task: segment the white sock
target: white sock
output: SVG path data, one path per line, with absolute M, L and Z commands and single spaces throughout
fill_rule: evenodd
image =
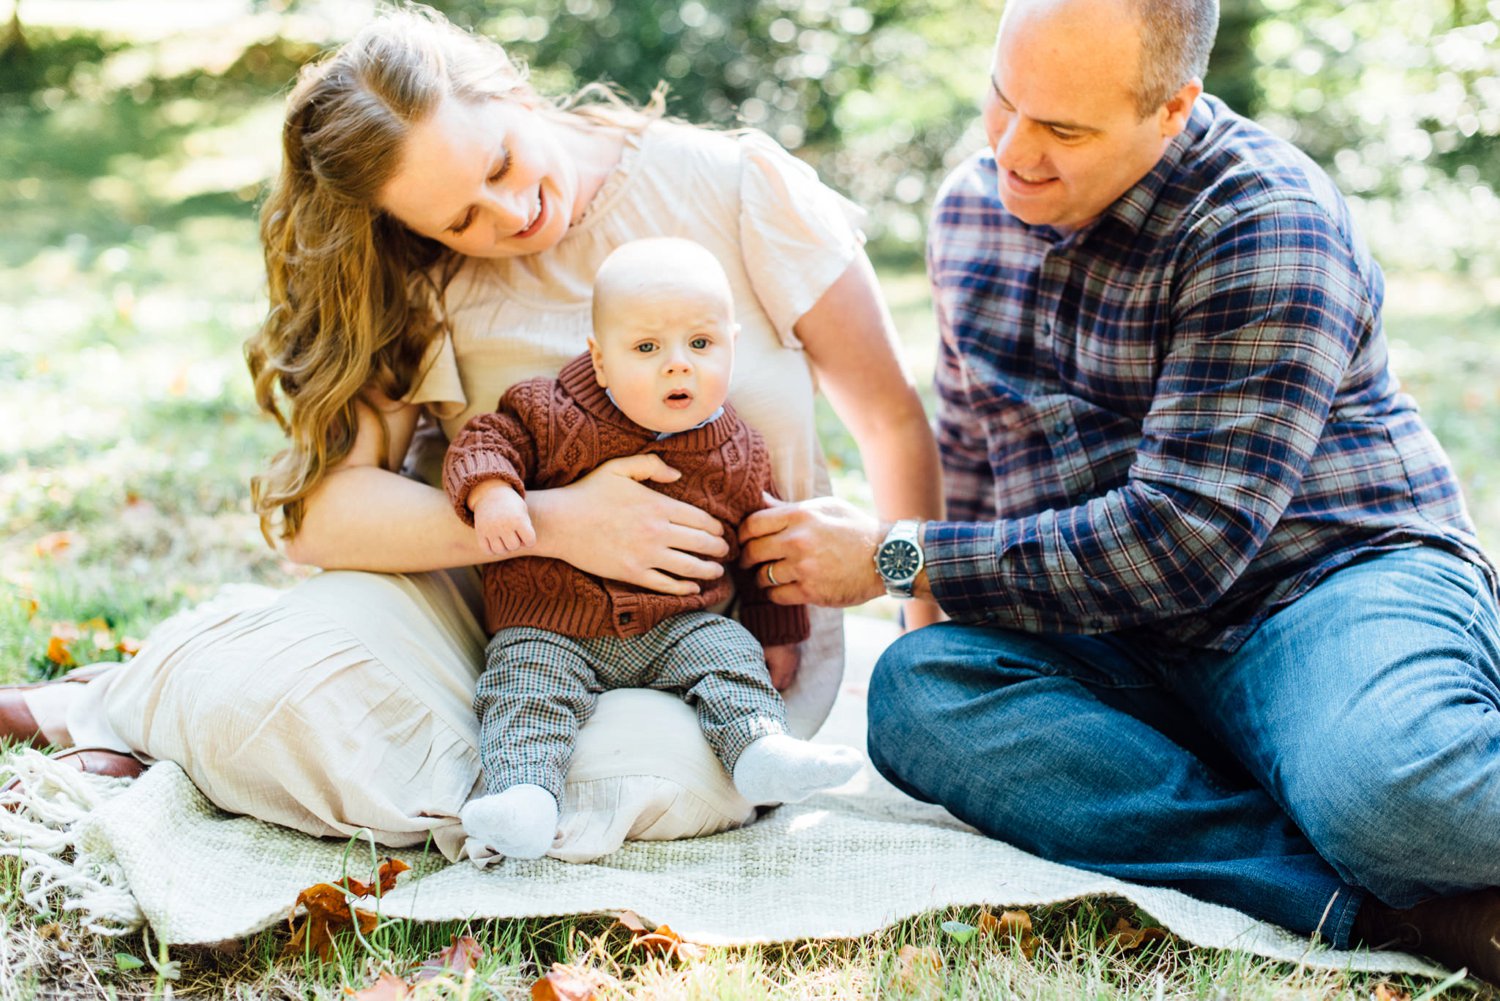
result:
M 862 765 L 862 757 L 854 748 L 837 745 L 821 745 L 797 739 L 787 734 L 772 734 L 757 739 L 742 752 L 733 770 L 733 782 L 738 791 L 752 804 L 760 805 L 798 802 L 818 791 L 840 785 L 852 777 Z
M 460 818 L 467 835 L 509 858 L 530 859 L 542 857 L 552 845 L 556 834 L 559 816 L 558 802 L 545 788 L 532 784 L 517 784 L 499 793 L 473 799 L 461 809 Z

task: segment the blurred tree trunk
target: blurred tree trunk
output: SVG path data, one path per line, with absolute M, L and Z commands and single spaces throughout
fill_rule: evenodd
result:
M 27 59 L 30 54 L 30 48 L 26 40 L 19 14 L 21 0 L 13 0 L 13 12 L 3 42 L 0 42 L 0 60 L 18 62 Z

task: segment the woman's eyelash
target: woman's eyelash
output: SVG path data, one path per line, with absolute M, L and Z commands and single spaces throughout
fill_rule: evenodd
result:
M 503 178 L 509 171 L 512 159 L 510 150 L 508 149 L 504 152 L 500 166 L 487 178 L 491 182 L 496 182 Z M 460 235 L 473 223 L 474 213 L 472 208 L 462 221 L 457 225 L 450 227 L 449 231 L 455 235 Z
M 509 171 L 512 159 L 510 150 L 506 149 L 503 155 L 501 164 L 489 178 L 491 182 L 497 181 L 503 178 Z

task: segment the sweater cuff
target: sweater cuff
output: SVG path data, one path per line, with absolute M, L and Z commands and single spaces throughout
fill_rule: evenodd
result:
M 764 647 L 787 645 L 803 642 L 810 634 L 810 623 L 807 607 L 800 605 L 785 606 L 767 603 L 742 606 L 741 623 Z
M 508 484 L 524 498 L 526 487 L 517 475 L 513 466 L 503 458 L 492 453 L 472 452 L 455 453 L 450 451 L 444 466 L 444 487 L 457 515 L 467 525 L 473 526 L 473 514 L 467 503 L 470 492 L 482 482 L 498 479 Z

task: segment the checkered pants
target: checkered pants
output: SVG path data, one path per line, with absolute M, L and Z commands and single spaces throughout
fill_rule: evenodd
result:
M 480 724 L 480 750 L 487 792 L 494 794 L 519 783 L 541 785 L 561 801 L 564 781 L 580 726 L 592 715 L 598 692 L 629 686 L 677 692 L 696 709 L 705 738 L 729 773 L 746 747 L 759 737 L 788 731 L 784 704 L 769 679 L 761 646 L 741 624 L 711 612 L 695 611 L 673 615 L 640 637 L 574 638 L 534 627 L 513 627 L 499 630 L 488 645 L 486 669 L 478 681 L 474 705 Z

